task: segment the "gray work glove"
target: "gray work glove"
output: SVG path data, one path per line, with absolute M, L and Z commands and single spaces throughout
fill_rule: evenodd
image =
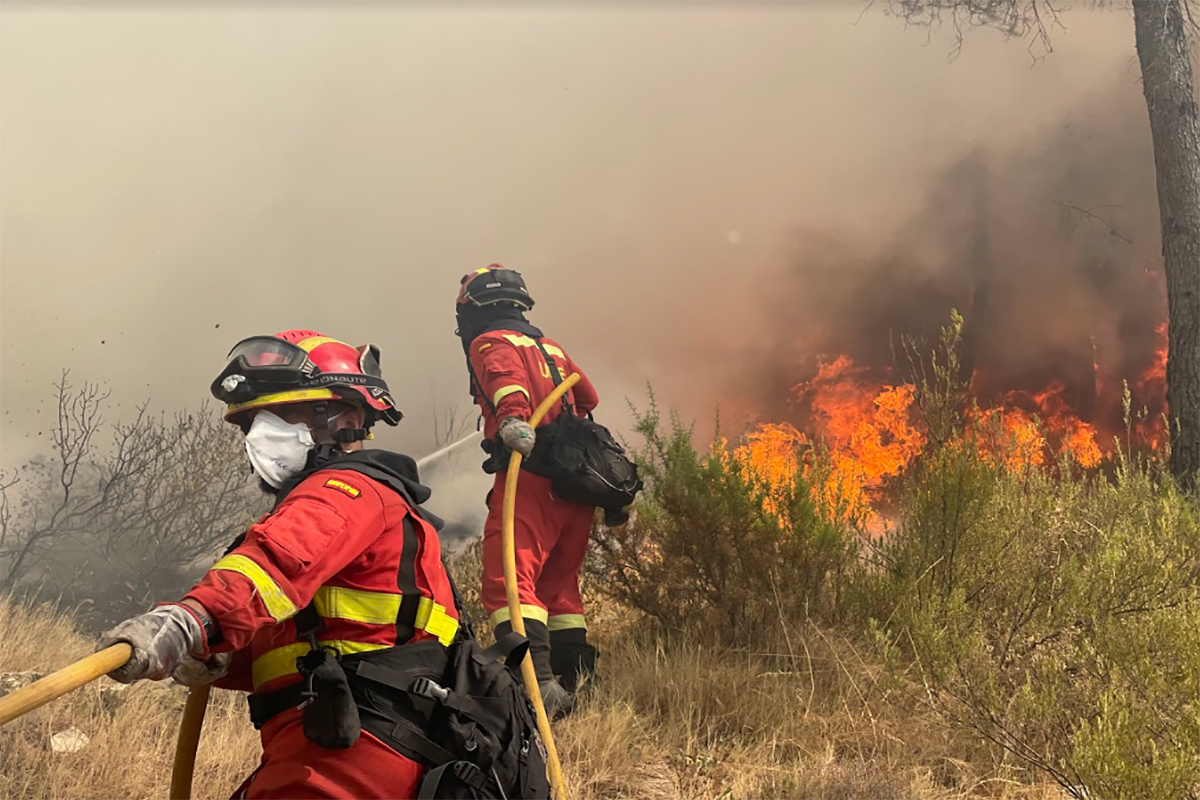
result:
M 526 422 L 514 417 L 506 417 L 499 425 L 497 433 L 503 443 L 510 449 L 520 453 L 524 457 L 528 457 L 534 448 L 536 441 L 536 434 L 533 428 Z
M 228 674 L 229 668 L 232 658 L 232 653 L 221 653 L 210 656 L 206 661 L 191 655 L 185 655 L 171 675 L 173 681 L 178 684 L 189 687 L 194 687 L 212 683 Z
M 121 642 L 128 642 L 133 648 L 132 657 L 125 665 L 109 673 L 109 677 L 121 683 L 132 683 L 140 679 L 162 680 L 173 672 L 186 654 L 203 652 L 204 634 L 199 622 L 193 614 L 180 604 L 164 604 L 148 612 L 126 620 L 103 634 L 97 651 Z

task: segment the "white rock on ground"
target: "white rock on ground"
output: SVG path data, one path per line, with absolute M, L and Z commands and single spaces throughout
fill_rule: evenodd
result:
M 77 728 L 73 727 L 50 736 L 50 746 L 53 753 L 69 753 L 76 752 L 84 748 L 90 741 L 89 737 L 82 731 Z

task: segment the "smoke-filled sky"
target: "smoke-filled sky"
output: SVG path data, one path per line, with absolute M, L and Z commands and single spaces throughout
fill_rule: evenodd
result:
M 432 448 L 431 409 L 468 405 L 462 351 L 454 336 L 453 301 L 461 274 L 495 261 L 523 271 L 538 304 L 531 317 L 589 370 L 602 395 L 599 420 L 627 428 L 626 396 L 642 404 L 647 380 L 688 416 L 707 416 L 716 400 L 754 395 L 743 382 L 779 342 L 779 308 L 818 309 L 823 292 L 838 293 L 838 268 L 821 241 L 883 247 L 918 216 L 953 212 L 960 199 L 934 192 L 966 154 L 1005 152 L 1041 152 L 1069 123 L 1083 137 L 1128 143 L 1104 156 L 1121 160 L 1121 175 L 1151 170 L 1130 18 L 1126 12 L 1071 12 L 1049 58 L 1034 64 L 1024 43 L 977 31 L 952 62 L 950 34 L 928 35 L 855 2 L 799 3 L 191 4 L 6 2 L 0 12 L 0 358 L 4 466 L 20 463 L 42 449 L 52 383 L 64 367 L 78 380 L 108 380 L 123 410 L 146 398 L 167 411 L 200 404 L 230 345 L 243 336 L 297 327 L 382 346 L 384 371 L 407 417 L 378 443 L 420 454 Z M 1099 188 L 1085 202 L 1130 203 Z M 810 260 L 820 268 L 820 281 L 805 281 Z

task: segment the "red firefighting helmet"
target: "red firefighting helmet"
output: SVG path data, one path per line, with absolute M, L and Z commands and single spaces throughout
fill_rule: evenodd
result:
M 229 353 L 225 367 L 210 386 L 213 396 L 228 404 L 224 420 L 241 424 L 238 415 L 253 409 L 303 402 L 318 402 L 340 400 L 356 404 L 366 412 L 366 428 L 381 418 L 390 425 L 397 425 L 402 417 L 391 396 L 380 369 L 380 350 L 375 344 L 367 344 L 357 348 L 310 330 L 290 330 L 270 336 L 256 336 L 241 340 Z
M 508 269 L 499 264 L 492 264 L 467 274 L 461 279 L 457 305 L 485 306 L 503 304 L 512 304 L 527 312 L 534 306 L 534 300 L 530 295 L 520 272 Z

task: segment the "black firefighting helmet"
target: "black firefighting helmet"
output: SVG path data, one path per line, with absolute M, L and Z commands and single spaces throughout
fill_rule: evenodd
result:
M 492 264 L 487 267 L 476 270 L 463 276 L 461 280 L 457 306 L 460 310 L 465 306 L 481 307 L 503 305 L 515 306 L 523 311 L 528 311 L 533 307 L 534 302 L 520 273 L 506 268 L 499 264 Z

